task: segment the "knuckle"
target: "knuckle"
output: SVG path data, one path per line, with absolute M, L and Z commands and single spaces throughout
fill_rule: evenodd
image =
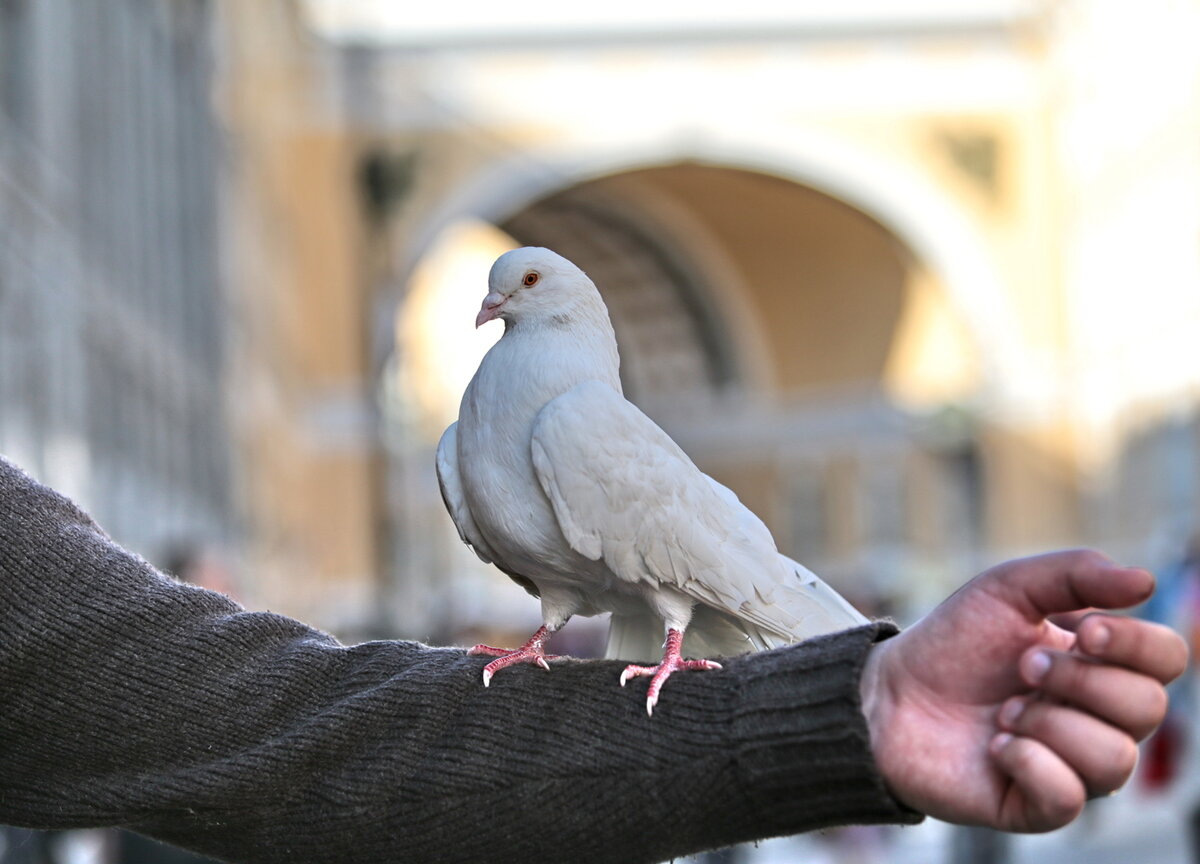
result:
M 1060 788 L 1047 796 L 1043 811 L 1048 822 L 1055 826 L 1064 825 L 1074 820 L 1081 812 L 1086 802 L 1086 796 L 1082 789 L 1068 788 Z
M 1030 737 L 1044 740 L 1051 730 L 1052 718 L 1051 707 L 1044 703 L 1035 701 L 1026 705 L 1013 725 L 1016 732 Z
M 1168 664 L 1167 679 L 1169 681 L 1176 679 L 1186 671 L 1189 663 L 1189 650 L 1185 641 L 1174 632 L 1170 632 L 1168 637 L 1171 644 L 1170 659 Z
M 1140 741 L 1146 738 L 1157 729 L 1165 717 L 1168 709 L 1168 699 L 1165 689 L 1160 686 L 1155 686 L 1145 694 L 1143 698 L 1138 701 L 1138 710 L 1135 715 L 1131 716 L 1121 725 L 1128 734 L 1132 735 L 1134 739 Z
M 1066 562 L 1069 569 L 1076 575 L 1097 570 L 1111 565 L 1112 561 L 1109 557 L 1096 550 L 1088 548 L 1069 549 Z
M 1147 702 L 1152 718 L 1153 725 L 1156 726 L 1162 721 L 1165 716 L 1169 706 L 1169 698 L 1164 687 L 1156 685 L 1149 692 L 1147 698 Z
M 1093 664 L 1082 661 L 1072 655 L 1061 655 L 1054 659 L 1047 674 L 1047 684 L 1057 691 L 1064 694 L 1074 694 L 1086 692 L 1090 687 L 1096 668 Z
M 1139 753 L 1137 745 L 1132 739 L 1126 738 L 1120 746 L 1112 761 L 1115 776 L 1114 788 L 1120 786 L 1131 776 L 1137 765 Z
M 1023 561 L 1008 561 L 997 564 L 984 571 L 980 576 L 980 580 L 991 580 L 1006 587 L 1013 587 L 1019 580 L 1021 568 Z
M 1036 755 L 1030 741 L 1024 738 L 1017 738 L 1009 750 L 1013 769 L 1019 773 L 1028 773 L 1037 767 Z
M 1080 624 L 1077 632 L 1085 650 L 1094 656 L 1108 656 L 1123 652 L 1126 640 L 1126 632 L 1125 621 L 1115 616 L 1100 612 L 1093 612 L 1084 617 Z M 1108 639 L 1102 643 L 1099 637 L 1106 632 Z
M 1126 738 L 1106 759 L 1102 769 L 1090 779 L 1088 784 L 1091 796 L 1100 796 L 1109 794 L 1119 789 L 1129 780 L 1137 766 L 1138 756 L 1138 748 L 1132 739 Z

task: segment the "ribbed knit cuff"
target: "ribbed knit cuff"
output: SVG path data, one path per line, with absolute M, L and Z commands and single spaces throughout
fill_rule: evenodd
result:
M 734 709 L 733 728 L 740 747 L 737 757 L 739 775 L 760 817 L 778 826 L 781 834 L 833 825 L 888 823 L 916 824 L 924 817 L 896 801 L 887 790 L 872 758 L 868 728 L 861 707 L 860 682 L 863 665 L 872 645 L 899 632 L 892 622 L 877 622 L 870 625 L 818 638 L 775 652 L 771 663 L 759 663 L 743 672 L 740 699 Z

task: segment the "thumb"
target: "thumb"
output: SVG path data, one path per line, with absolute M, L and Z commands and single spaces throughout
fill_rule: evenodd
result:
M 1153 575 L 1144 569 L 1118 566 L 1103 554 L 1090 550 L 1071 550 L 1046 554 L 1005 563 L 989 571 L 995 581 L 995 589 L 1030 621 L 1036 623 L 1050 616 L 1090 609 L 1118 609 L 1140 604 L 1153 593 L 1155 583 Z

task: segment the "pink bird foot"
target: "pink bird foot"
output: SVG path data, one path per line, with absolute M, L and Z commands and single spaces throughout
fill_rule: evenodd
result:
M 485 666 L 483 672 L 483 685 L 488 687 L 493 676 L 497 671 L 510 666 L 525 663 L 535 664 L 548 671 L 550 667 L 546 661 L 559 659 L 557 655 L 545 655 L 543 646 L 551 634 L 547 626 L 541 626 L 521 648 L 514 650 L 503 649 L 481 644 L 475 645 L 467 651 L 468 656 L 493 656 L 498 658 Z
M 663 659 L 657 666 L 628 665 L 619 677 L 622 688 L 630 678 L 652 676 L 648 689 L 646 705 L 648 716 L 652 717 L 653 709 L 658 702 L 659 694 L 664 683 L 675 670 L 712 670 L 724 668 L 718 662 L 707 660 L 684 660 L 681 655 L 682 631 L 673 628 L 668 630 Z

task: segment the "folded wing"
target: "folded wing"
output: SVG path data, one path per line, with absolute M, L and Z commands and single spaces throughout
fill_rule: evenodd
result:
M 704 474 L 660 427 L 605 383 L 588 380 L 546 404 L 535 420 L 531 443 L 534 468 L 567 541 L 579 554 L 604 562 L 619 579 L 673 587 L 710 608 L 753 626 L 755 643 L 791 642 L 820 632 L 852 626 L 865 620 L 843 600 L 830 609 L 824 592 L 836 594 L 805 569 L 779 554 L 767 527 L 728 490 Z M 812 579 L 821 584 L 822 592 L 812 590 Z

